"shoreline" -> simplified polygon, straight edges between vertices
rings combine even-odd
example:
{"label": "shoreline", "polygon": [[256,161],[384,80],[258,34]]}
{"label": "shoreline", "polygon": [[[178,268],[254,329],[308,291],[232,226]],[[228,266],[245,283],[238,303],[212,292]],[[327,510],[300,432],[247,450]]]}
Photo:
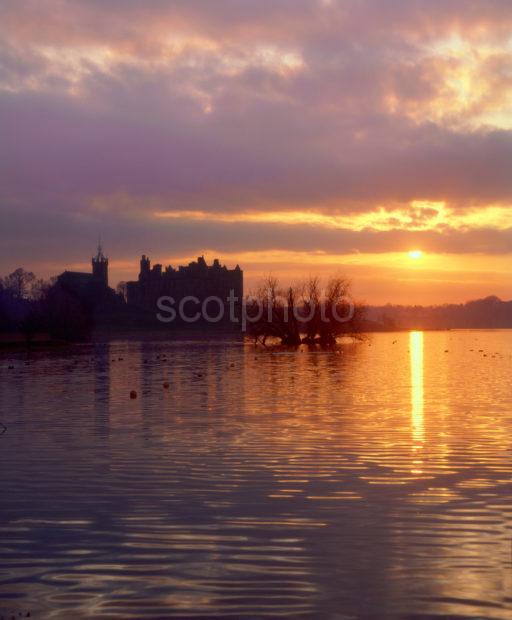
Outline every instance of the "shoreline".
{"label": "shoreline", "polygon": [[[67,341],[40,337],[28,342],[18,334],[0,334],[0,355],[12,353],[37,353],[58,351],[119,342],[152,342],[159,343],[163,342],[184,343],[192,341],[235,343],[240,344],[252,344],[254,339],[244,333],[225,330],[214,332],[206,332],[199,330],[182,330],[169,333],[158,331],[132,331],[96,332],[89,338],[85,340]],[[411,328],[377,329],[360,332],[364,336],[370,336],[374,334],[399,334],[411,332],[463,332],[468,331],[489,332],[510,331],[512,328],[502,327],[470,327],[468,328]]]}

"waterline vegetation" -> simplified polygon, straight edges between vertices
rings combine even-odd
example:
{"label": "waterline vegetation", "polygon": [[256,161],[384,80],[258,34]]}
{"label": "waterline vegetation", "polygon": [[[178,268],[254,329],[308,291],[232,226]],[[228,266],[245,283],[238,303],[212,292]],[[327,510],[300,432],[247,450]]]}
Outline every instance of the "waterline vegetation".
{"label": "waterline vegetation", "polygon": [[282,288],[277,278],[268,276],[246,303],[248,334],[253,337],[255,342],[265,346],[268,339],[278,339],[282,345],[295,346],[302,344],[319,344],[323,346],[335,346],[337,337],[346,336],[362,339],[363,323],[365,309],[363,304],[355,302],[350,291],[350,281],[342,276],[331,277],[323,288],[319,277],[312,277],[302,282]]}

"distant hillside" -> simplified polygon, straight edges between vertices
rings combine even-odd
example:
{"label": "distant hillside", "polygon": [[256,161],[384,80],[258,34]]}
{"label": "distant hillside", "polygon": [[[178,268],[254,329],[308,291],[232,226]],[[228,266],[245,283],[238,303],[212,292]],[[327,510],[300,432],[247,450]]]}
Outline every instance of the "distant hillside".
{"label": "distant hillside", "polygon": [[390,304],[383,306],[368,306],[366,315],[369,325],[376,329],[390,330],[395,329],[439,329],[462,328],[512,328],[512,301],[503,301],[497,297],[491,296],[486,298],[467,302],[463,304],[449,304],[438,306],[403,306]]}

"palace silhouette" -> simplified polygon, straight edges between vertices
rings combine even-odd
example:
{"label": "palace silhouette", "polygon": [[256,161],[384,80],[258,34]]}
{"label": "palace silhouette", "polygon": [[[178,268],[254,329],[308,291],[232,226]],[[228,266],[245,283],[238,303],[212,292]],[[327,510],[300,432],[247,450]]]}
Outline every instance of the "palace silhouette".
{"label": "palace silhouette", "polygon": [[227,299],[234,296],[237,301],[235,307],[238,314],[243,299],[243,272],[238,264],[234,269],[229,269],[216,258],[210,266],[203,256],[185,266],[163,268],[161,264],[151,265],[150,259],[145,255],[141,256],[138,280],[125,283],[124,290],[116,292],[109,285],[109,260],[99,243],[96,255],[91,258],[91,272],[64,271],[57,279],[57,286],[66,294],[79,300],[96,325],[132,327],[157,327],[158,300],[163,297],[171,297],[176,305],[186,298],[193,297],[200,303],[210,304],[210,298],[216,298],[217,310],[219,301],[224,305],[226,321],[229,315]]}
{"label": "palace silhouette", "polygon": [[187,266],[180,266],[176,269],[169,266],[162,270],[162,264],[155,264],[152,268],[149,257],[142,255],[140,262],[140,272],[137,281],[128,282],[126,288],[128,305],[150,311],[156,308],[157,301],[160,297],[171,296],[177,304],[182,299],[188,296],[196,297],[201,302],[210,297],[215,296],[225,301],[232,294],[241,302],[243,295],[243,272],[238,265],[232,270],[220,264],[219,260],[215,259],[212,265],[208,266],[203,256],[198,257],[197,261],[192,262]]}

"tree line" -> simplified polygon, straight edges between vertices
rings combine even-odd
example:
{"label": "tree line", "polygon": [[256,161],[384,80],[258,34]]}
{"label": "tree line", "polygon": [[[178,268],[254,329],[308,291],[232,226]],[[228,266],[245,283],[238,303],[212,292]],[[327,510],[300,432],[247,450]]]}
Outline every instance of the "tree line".
{"label": "tree line", "polygon": [[47,333],[52,339],[79,340],[88,336],[96,321],[98,308],[112,305],[121,301],[121,297],[109,289],[105,291],[91,290],[80,296],[64,287],[56,277],[46,280],[37,278],[34,273],[18,268],[10,274],[0,279],[0,332],[21,333],[29,343],[37,333]]}

